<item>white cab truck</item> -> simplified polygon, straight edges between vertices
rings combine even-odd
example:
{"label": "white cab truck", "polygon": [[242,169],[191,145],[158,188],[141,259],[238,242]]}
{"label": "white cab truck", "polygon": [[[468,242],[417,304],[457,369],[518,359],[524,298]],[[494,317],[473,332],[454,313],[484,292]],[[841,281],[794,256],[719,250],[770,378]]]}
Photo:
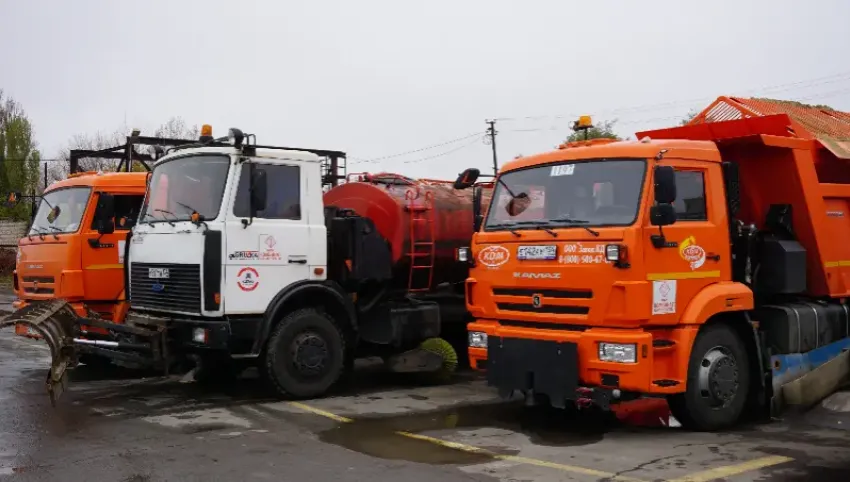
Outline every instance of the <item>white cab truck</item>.
{"label": "white cab truck", "polygon": [[[289,398],[310,398],[327,393],[359,356],[382,356],[392,370],[447,376],[457,367],[457,355],[448,343],[438,338],[441,328],[440,305],[431,292],[427,299],[387,286],[396,277],[389,243],[378,234],[369,218],[323,204],[323,193],[346,176],[336,174],[346,155],[342,152],[255,145],[238,129],[231,129],[229,139],[213,139],[206,125],[200,142],[171,149],[155,162],[140,216],[124,244],[125,280],[131,305],[123,323],[76,317],[57,302],[29,315],[29,324],[46,326],[64,340],[54,354],[53,385],[63,385],[64,367],[75,365],[74,347],[81,346],[122,363],[168,370],[174,363],[190,357],[200,361],[198,379],[227,379],[252,363],[278,395]],[[76,330],[80,325],[104,327],[114,335],[110,339],[84,340]],[[99,213],[110,219],[110,197],[101,196]],[[463,296],[453,298],[463,308]]]}

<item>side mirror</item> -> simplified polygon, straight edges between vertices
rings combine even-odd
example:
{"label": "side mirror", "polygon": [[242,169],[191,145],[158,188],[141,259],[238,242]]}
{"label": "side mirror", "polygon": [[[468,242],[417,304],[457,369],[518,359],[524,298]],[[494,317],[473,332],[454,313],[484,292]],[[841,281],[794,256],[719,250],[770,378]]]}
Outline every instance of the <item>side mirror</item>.
{"label": "side mirror", "polygon": [[528,208],[531,204],[531,200],[527,193],[522,192],[518,194],[514,197],[507,203],[505,207],[510,216],[518,216]]}
{"label": "side mirror", "polygon": [[482,190],[481,186],[477,186],[473,188],[472,204],[473,218],[473,232],[478,232],[480,229],[483,221],[482,208]]}
{"label": "side mirror", "polygon": [[677,216],[674,207],[670,204],[658,204],[650,208],[650,221],[653,226],[666,226],[674,224],[676,221]]}
{"label": "side mirror", "polygon": [[46,220],[51,224],[58,218],[61,213],[61,208],[58,206],[56,206],[52,208],[51,209],[47,215]]}
{"label": "side mirror", "polygon": [[265,170],[257,169],[255,165],[251,165],[250,190],[250,198],[251,206],[250,206],[252,214],[265,209],[267,201],[267,175]]}
{"label": "side mirror", "polygon": [[671,204],[675,201],[677,196],[676,187],[675,170],[670,166],[655,166],[654,171],[654,195],[656,203],[661,204]]}
{"label": "side mirror", "polygon": [[115,212],[114,195],[107,193],[99,193],[97,205],[95,213],[95,224],[100,235],[113,233],[115,228],[114,221]]}
{"label": "side mirror", "polygon": [[461,190],[466,189],[474,185],[480,175],[480,170],[475,168],[469,168],[460,173],[453,186],[457,190]]}
{"label": "side mirror", "polygon": [[9,192],[6,197],[6,206],[11,208],[17,205],[20,201],[22,196],[20,192]]}

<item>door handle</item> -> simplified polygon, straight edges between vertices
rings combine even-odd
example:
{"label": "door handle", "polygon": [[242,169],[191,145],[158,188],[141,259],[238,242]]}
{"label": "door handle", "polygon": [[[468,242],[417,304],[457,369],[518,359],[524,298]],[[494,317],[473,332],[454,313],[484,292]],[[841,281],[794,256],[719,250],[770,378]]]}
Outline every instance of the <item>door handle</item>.
{"label": "door handle", "polygon": [[288,262],[290,264],[306,264],[308,260],[304,259],[289,259]]}

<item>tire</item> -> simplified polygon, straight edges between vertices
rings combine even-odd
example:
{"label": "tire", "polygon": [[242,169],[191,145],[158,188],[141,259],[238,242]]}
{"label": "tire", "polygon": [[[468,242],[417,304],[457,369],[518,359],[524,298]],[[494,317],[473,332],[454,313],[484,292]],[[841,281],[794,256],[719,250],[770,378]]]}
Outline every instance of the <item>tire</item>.
{"label": "tire", "polygon": [[260,367],[267,382],[280,397],[299,399],[316,397],[324,394],[339,381],[347,365],[345,336],[343,332],[334,320],[327,314],[312,308],[296,310],[284,317],[274,329],[266,344],[265,355]]}
{"label": "tire", "polygon": [[686,393],[668,396],[668,402],[672,413],[685,429],[698,431],[714,431],[734,425],[740,418],[745,408],[749,394],[751,376],[749,359],[743,342],[733,328],[724,324],[717,324],[703,328],[698,335],[692,348],[689,363]]}

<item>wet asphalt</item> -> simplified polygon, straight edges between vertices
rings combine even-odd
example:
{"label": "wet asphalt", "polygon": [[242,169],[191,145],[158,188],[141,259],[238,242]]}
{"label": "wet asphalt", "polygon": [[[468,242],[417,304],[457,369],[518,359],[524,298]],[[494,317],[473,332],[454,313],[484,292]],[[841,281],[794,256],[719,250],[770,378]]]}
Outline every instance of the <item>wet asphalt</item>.
{"label": "wet asphalt", "polygon": [[850,415],[821,408],[767,424],[756,425],[721,434],[696,434],[673,428],[624,426],[609,418],[584,414],[577,417],[501,402],[473,373],[460,374],[456,383],[446,386],[426,386],[366,366],[334,396],[295,405],[270,398],[251,375],[228,387],[201,387],[178,376],[137,379],[120,370],[96,371],[83,366],[74,370],[69,391],[54,409],[43,390],[49,353],[41,343],[17,337],[9,330],[0,333],[0,481],[264,481],[520,481],[661,480],[798,481],[850,480]]}

